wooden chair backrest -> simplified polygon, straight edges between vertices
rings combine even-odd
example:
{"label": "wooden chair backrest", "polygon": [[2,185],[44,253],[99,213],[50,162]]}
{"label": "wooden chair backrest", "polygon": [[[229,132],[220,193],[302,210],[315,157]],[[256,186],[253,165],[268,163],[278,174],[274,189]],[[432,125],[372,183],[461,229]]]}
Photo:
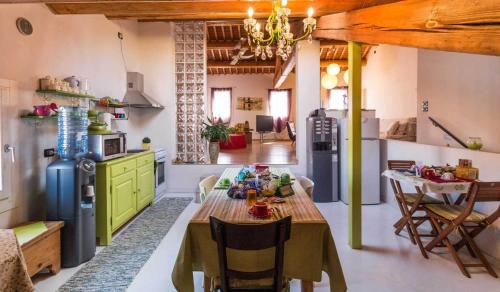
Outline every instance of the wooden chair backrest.
{"label": "wooden chair backrest", "polygon": [[388,160],[388,169],[392,170],[395,169],[409,169],[414,165],[416,164],[415,161],[409,160]]}
{"label": "wooden chair backrest", "polygon": [[[473,210],[474,206],[476,202],[500,202],[500,182],[474,182],[470,189],[466,199],[466,205],[464,206],[464,210],[456,220],[462,222],[466,217],[470,215]],[[493,223],[500,215],[500,204],[496,210],[484,220],[489,224]]]}
{"label": "wooden chair backrest", "polygon": [[200,194],[200,199],[202,203],[205,201],[208,196],[208,195],[215,185],[218,179],[215,175],[210,175],[202,180],[199,184]]}
{"label": "wooden chair backrest", "polygon": [[500,201],[500,182],[475,182],[478,186],[478,191],[476,196],[475,201],[480,202],[487,202]]}
{"label": "wooden chair backrest", "polygon": [[299,180],[299,182],[302,187],[309,196],[311,198],[314,190],[314,187],[315,185],[313,181],[307,177],[303,176],[301,176]]}
{"label": "wooden chair backrest", "polygon": [[[284,243],[290,239],[291,221],[291,216],[282,219],[268,224],[233,224],[225,222],[211,216],[210,220],[211,236],[217,243],[220,275],[221,287],[221,291],[226,292],[230,290],[229,283],[230,278],[249,280],[253,280],[269,278],[274,278],[273,291],[281,291],[283,284]],[[275,247],[275,262],[273,268],[265,271],[247,272],[237,271],[228,269],[226,248],[249,251],[254,250],[262,250]],[[252,289],[247,291],[253,291]]]}

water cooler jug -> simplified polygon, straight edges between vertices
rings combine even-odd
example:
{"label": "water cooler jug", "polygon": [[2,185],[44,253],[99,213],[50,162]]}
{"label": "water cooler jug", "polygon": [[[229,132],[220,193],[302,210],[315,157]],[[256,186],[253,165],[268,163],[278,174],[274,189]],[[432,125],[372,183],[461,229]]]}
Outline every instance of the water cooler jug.
{"label": "water cooler jug", "polygon": [[306,134],[307,144],[306,148],[307,154],[307,176],[314,181],[315,185],[312,197],[314,202],[327,202],[338,201],[338,184],[339,180],[338,163],[338,153],[337,148],[338,142],[337,121],[335,118],[327,117],[323,109],[319,109],[312,112],[306,121]]}

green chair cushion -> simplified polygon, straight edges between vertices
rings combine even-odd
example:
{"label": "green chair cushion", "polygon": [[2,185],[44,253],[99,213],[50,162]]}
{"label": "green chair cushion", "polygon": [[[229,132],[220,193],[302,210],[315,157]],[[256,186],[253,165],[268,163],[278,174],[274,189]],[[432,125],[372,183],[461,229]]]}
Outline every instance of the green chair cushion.
{"label": "green chair cushion", "polygon": [[[432,197],[428,195],[424,194],[424,195],[420,203],[423,204],[442,204],[442,201],[439,200]],[[404,193],[403,195],[406,203],[408,204],[412,204],[416,201],[417,195],[417,193]]]}
{"label": "green chair cushion", "polygon": [[[430,204],[425,206],[426,208],[437,215],[442,217],[450,221],[455,219],[464,212],[464,207],[455,205],[443,205]],[[487,215],[476,211],[472,211],[470,215],[464,220],[467,222],[480,222],[486,219]]]}

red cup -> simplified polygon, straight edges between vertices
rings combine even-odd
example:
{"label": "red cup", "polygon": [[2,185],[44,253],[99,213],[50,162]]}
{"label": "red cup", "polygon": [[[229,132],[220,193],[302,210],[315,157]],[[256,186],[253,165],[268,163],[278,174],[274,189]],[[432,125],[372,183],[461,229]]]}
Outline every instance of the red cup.
{"label": "red cup", "polygon": [[261,217],[269,215],[268,214],[268,207],[266,203],[262,202],[256,202],[254,205],[254,215]]}

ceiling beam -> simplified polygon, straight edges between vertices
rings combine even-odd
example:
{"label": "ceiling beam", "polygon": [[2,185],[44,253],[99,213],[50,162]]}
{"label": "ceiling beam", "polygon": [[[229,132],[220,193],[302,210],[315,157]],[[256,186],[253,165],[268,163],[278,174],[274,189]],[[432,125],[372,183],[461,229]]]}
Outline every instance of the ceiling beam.
{"label": "ceiling beam", "polygon": [[[325,68],[329,65],[333,63],[335,63],[339,65],[342,69],[346,69],[348,66],[348,61],[346,60],[321,60],[320,65],[321,68]],[[366,58],[361,61],[363,66],[367,64]]]}
{"label": "ceiling beam", "polygon": [[[219,42],[213,41],[207,43],[207,49],[212,49],[229,50],[234,49],[234,47],[240,42],[231,41],[223,42]],[[329,48],[333,46],[346,45],[347,45],[347,42],[340,40],[321,40],[320,43],[320,47],[323,48]]]}
{"label": "ceiling beam", "polygon": [[235,65],[231,65],[229,61],[212,61],[208,60],[207,67],[212,68],[274,68],[275,66],[275,62],[273,61],[257,61],[245,62],[241,61]]}
{"label": "ceiling beam", "polygon": [[483,54],[490,55],[500,55],[500,7],[497,0],[483,0],[479,1],[461,0],[408,0],[400,2],[372,7],[349,12],[324,16],[319,19],[317,28],[313,35],[317,38],[327,38],[368,43],[388,44],[448,51]]}
{"label": "ceiling beam", "polygon": [[[125,1],[109,0],[50,0],[46,1],[38,0],[21,0],[24,2],[44,2],[56,14],[103,14],[112,19],[124,19],[155,20],[159,21],[166,20],[193,19],[242,19],[247,17],[247,10],[249,6],[253,7],[255,12],[254,18],[267,18],[272,8],[271,1],[262,1],[212,0],[207,0],[197,1],[193,0],[173,1],[129,0]],[[336,1],[326,0],[317,0],[315,1],[303,0],[288,1],[288,6],[292,11],[291,17],[305,17],[309,6],[315,8],[315,16],[318,16],[347,11],[380,4],[394,2],[400,0],[367,0],[363,1],[355,0]]]}
{"label": "ceiling beam", "polygon": [[275,89],[278,89],[284,82],[290,73],[295,68],[296,64],[296,50],[294,49],[292,53],[289,57],[286,62],[282,62],[281,58],[277,57],[277,60],[280,60],[280,62],[277,62],[276,65],[275,74],[273,80],[273,84]]}

